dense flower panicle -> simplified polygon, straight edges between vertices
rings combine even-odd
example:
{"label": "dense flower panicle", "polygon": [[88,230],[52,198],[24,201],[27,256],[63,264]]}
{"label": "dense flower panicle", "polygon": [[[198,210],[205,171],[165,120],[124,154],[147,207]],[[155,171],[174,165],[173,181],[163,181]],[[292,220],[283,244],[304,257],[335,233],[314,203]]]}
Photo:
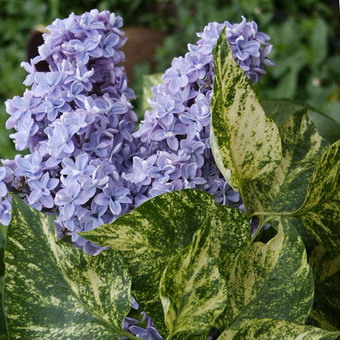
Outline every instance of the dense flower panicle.
{"label": "dense flower panicle", "polygon": [[226,28],[226,33],[235,59],[252,82],[258,81],[265,72],[264,65],[274,65],[267,57],[271,50],[271,45],[267,42],[270,37],[266,34],[258,31],[256,22],[249,22],[243,17],[240,24],[222,23],[211,23],[207,25],[202,33],[197,33],[199,39],[196,45],[188,45],[189,51],[184,57],[175,58],[171,66],[164,74],[162,84],[156,86],[152,89],[154,96],[149,102],[152,110],[145,112],[145,118],[138,131],[133,135],[143,141],[144,147],[140,153],[134,157],[131,170],[122,176],[127,180],[136,185],[141,187],[142,196],[137,204],[149,198],[159,194],[185,188],[196,188],[210,193],[215,196],[218,203],[240,206],[240,196],[225,182],[214,161],[209,141],[210,131],[210,104],[212,96],[213,76],[213,62],[212,51],[223,28]]}
{"label": "dense flower panicle", "polygon": [[[92,229],[104,223],[112,222],[118,216],[132,208],[132,197],[133,185],[122,178],[121,174],[130,168],[131,155],[135,154],[137,146],[132,136],[137,119],[129,100],[135,97],[133,91],[127,87],[126,75],[123,67],[119,65],[124,59],[124,55],[120,49],[126,40],[122,30],[122,19],[106,11],[93,10],[80,16],[72,14],[65,20],[56,19],[47,29],[49,33],[44,35],[44,43],[39,49],[39,55],[30,62],[22,64],[28,73],[24,83],[31,88],[25,91],[22,97],[16,97],[6,102],[7,111],[10,116],[6,125],[9,129],[14,128],[16,132],[11,135],[18,150],[28,149],[30,153],[25,156],[16,156],[10,167],[3,167],[0,171],[0,215],[2,224],[8,224],[10,219],[10,200],[7,194],[9,184],[12,190],[19,191],[28,204],[37,209],[57,215],[57,230],[59,236],[70,235],[77,246],[92,254],[96,253],[100,248],[95,246],[79,237],[77,232]],[[48,61],[50,72],[38,72],[34,66],[42,60]],[[13,181],[4,181],[4,172],[11,170],[14,177]]]}

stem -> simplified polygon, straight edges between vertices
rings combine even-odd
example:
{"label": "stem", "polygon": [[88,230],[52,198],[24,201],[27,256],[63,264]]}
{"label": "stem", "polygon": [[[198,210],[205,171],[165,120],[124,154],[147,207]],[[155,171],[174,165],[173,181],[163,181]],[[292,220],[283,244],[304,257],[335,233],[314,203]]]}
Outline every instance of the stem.
{"label": "stem", "polygon": [[255,241],[256,237],[258,236],[261,231],[263,226],[271,219],[267,217],[268,218],[266,218],[260,223],[255,232],[252,236],[252,242]]}
{"label": "stem", "polygon": [[254,241],[259,234],[262,229],[262,225],[259,225],[256,230],[254,234],[252,236],[252,242]]}
{"label": "stem", "polygon": [[240,190],[239,192],[244,205],[246,216],[247,214],[248,218],[251,212],[250,213],[249,208],[246,198],[245,200],[245,196],[243,192],[243,186],[240,186]]}
{"label": "stem", "polygon": [[171,332],[166,339],[167,340],[171,340],[171,339],[173,335],[173,333]]}

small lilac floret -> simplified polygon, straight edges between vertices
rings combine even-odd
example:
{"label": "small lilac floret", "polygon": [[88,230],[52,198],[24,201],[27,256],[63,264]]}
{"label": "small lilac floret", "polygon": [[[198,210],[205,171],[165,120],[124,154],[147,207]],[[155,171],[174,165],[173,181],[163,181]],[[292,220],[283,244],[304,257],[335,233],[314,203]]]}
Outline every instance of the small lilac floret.
{"label": "small lilac floret", "polygon": [[0,198],[0,225],[8,226],[10,224],[12,213],[12,202],[11,197],[7,195],[6,197]]}
{"label": "small lilac floret", "polygon": [[0,167],[0,197],[1,199],[7,195],[8,193],[8,189],[6,184],[4,180],[5,180],[6,176],[6,168],[4,167]]}
{"label": "small lilac floret", "polygon": [[40,180],[29,180],[28,185],[31,191],[27,199],[30,205],[38,210],[42,210],[43,207],[49,209],[53,208],[54,202],[51,192],[53,190],[58,186],[59,180],[55,178],[50,178],[49,173],[45,173]]}

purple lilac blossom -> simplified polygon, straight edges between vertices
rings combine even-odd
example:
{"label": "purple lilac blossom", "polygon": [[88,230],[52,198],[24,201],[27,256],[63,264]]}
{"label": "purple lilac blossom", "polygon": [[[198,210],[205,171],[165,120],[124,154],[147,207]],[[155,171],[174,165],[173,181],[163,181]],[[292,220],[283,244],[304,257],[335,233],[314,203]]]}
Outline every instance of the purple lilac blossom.
{"label": "purple lilac blossom", "polygon": [[267,58],[272,46],[268,43],[269,37],[266,33],[259,32],[255,21],[247,22],[243,16],[240,24],[233,24],[226,22],[220,24],[215,22],[208,24],[202,33],[198,33],[199,40],[196,45],[188,45],[189,51],[184,57],[175,58],[171,66],[165,73],[161,84],[153,87],[152,91],[155,96],[149,100],[151,110],[145,112],[145,118],[133,136],[141,140],[144,146],[139,154],[134,157],[132,167],[128,173],[123,174],[123,178],[140,187],[141,196],[135,197],[135,206],[149,198],[162,193],[185,188],[194,188],[208,192],[214,195],[217,202],[243,208],[239,194],[233,191],[223,178],[214,161],[210,145],[210,104],[212,96],[213,78],[214,72],[212,51],[223,28],[226,28],[226,32],[234,58],[245,72],[250,81],[256,82],[265,74],[264,65],[270,66],[274,64]]}
{"label": "purple lilac blossom", "polygon": [[[47,29],[49,33],[44,35],[44,43],[39,49],[39,55],[28,63],[22,63],[28,74],[24,83],[31,88],[25,91],[22,97],[15,97],[5,103],[9,116],[6,127],[16,131],[11,135],[18,150],[28,149],[29,153],[25,156],[18,155],[13,162],[4,164],[0,171],[0,222],[8,225],[10,218],[10,201],[7,191],[11,189],[18,192],[27,203],[36,209],[56,215],[57,234],[60,238],[69,234],[77,246],[92,254],[96,254],[102,249],[82,239],[77,233],[95,228],[102,224],[114,221],[119,215],[132,209],[132,193],[137,191],[134,185],[122,178],[121,174],[128,171],[132,163],[131,155],[136,154],[137,143],[132,136],[137,118],[129,101],[134,98],[134,93],[127,85],[126,73],[121,64],[125,57],[120,49],[126,40],[121,29],[123,23],[121,18],[107,11],[92,10],[80,16],[72,14],[66,19],[57,19]],[[35,65],[43,59],[49,64],[50,72],[37,72]],[[8,170],[14,175],[11,183],[4,181]]]}

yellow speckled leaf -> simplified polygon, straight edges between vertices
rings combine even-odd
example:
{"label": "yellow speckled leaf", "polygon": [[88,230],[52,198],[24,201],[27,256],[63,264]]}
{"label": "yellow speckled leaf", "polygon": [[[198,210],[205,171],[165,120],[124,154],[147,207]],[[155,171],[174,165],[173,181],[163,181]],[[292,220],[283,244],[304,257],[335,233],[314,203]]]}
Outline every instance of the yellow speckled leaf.
{"label": "yellow speckled leaf", "polygon": [[315,284],[315,294],[313,307],[309,319],[310,322],[315,325],[333,331],[340,330],[340,260],[340,253],[333,253],[318,245],[312,252],[309,260],[310,264],[313,269],[313,272]]}
{"label": "yellow speckled leaf", "polygon": [[289,117],[286,121],[279,126],[279,131],[282,142],[282,150],[283,156],[280,165],[271,173],[260,181],[252,182],[249,194],[254,210],[258,211],[275,212],[294,212],[300,207],[305,198],[309,181],[319,158],[327,147],[330,144],[320,136],[317,131],[313,122],[309,120],[306,113],[306,109],[302,109]]}
{"label": "yellow speckled leaf", "polygon": [[249,244],[251,236],[249,223],[244,214],[237,209],[215,204],[214,197],[201,191],[190,189],[186,189],[157,196],[138,207],[131,212],[119,218],[113,223],[102,226],[90,232],[82,233],[83,237],[103,246],[107,246],[120,252],[133,278],[133,294],[142,307],[154,320],[157,328],[165,333],[164,316],[161,301],[159,295],[159,283],[164,270],[174,256],[192,243],[194,233],[204,224],[207,219],[212,223],[210,238],[214,240],[214,246],[211,253],[220,267],[226,267],[228,262],[236,255],[238,250],[244,248]]}
{"label": "yellow speckled leaf", "polygon": [[311,326],[300,325],[284,321],[265,318],[263,319],[256,319],[244,321],[228,329],[219,336],[218,340],[251,340],[255,339],[268,340],[332,340],[337,338],[340,334],[340,332],[332,332]]}
{"label": "yellow speckled leaf", "polygon": [[211,139],[212,150],[217,164],[225,178],[235,190],[240,191],[247,210],[250,203],[248,198],[249,184],[253,181],[262,178],[270,173],[279,165],[281,158],[281,143],[278,129],[275,123],[266,116],[244,72],[233,58],[225,32],[223,30],[213,51],[214,61],[214,93],[211,105],[212,109],[211,124],[212,128]]}
{"label": "yellow speckled leaf", "polygon": [[218,324],[220,329],[224,329],[234,323],[243,320],[258,318],[271,318],[284,320],[292,322],[301,323],[305,321],[312,306],[314,289],[311,269],[307,263],[307,258],[304,245],[297,232],[287,221],[283,220],[279,225],[278,234],[267,243],[255,242],[240,252],[230,266],[227,275],[227,295],[225,311]]}
{"label": "yellow speckled leaf", "polygon": [[316,166],[310,180],[305,200],[301,208],[294,213],[294,216],[300,218],[303,224],[310,234],[321,243],[325,247],[336,252],[340,252],[340,187],[340,140],[326,149]]}
{"label": "yellow speckled leaf", "polygon": [[194,335],[206,334],[214,324],[215,319],[222,313],[225,307],[225,300],[227,295],[225,281],[219,271],[217,259],[213,256],[213,248],[216,243],[212,244],[209,234],[213,225],[208,218],[204,224],[196,233],[192,244],[172,259],[163,274],[160,283],[160,294],[163,306],[165,318],[165,322],[170,333],[168,339],[173,339],[175,334],[180,339],[179,333],[188,333]]}
{"label": "yellow speckled leaf", "polygon": [[55,228],[53,220],[25,205],[20,199],[14,198],[13,203],[13,218],[8,230],[8,235],[5,253],[5,264],[6,268],[4,298],[4,309],[7,321],[7,326],[10,339],[23,339],[27,340],[46,339],[119,339],[124,333],[121,328],[122,321],[130,309],[131,298],[130,291],[131,282],[127,272],[118,254],[111,251],[107,251],[95,256],[86,255],[80,250],[69,244],[55,241]]}

